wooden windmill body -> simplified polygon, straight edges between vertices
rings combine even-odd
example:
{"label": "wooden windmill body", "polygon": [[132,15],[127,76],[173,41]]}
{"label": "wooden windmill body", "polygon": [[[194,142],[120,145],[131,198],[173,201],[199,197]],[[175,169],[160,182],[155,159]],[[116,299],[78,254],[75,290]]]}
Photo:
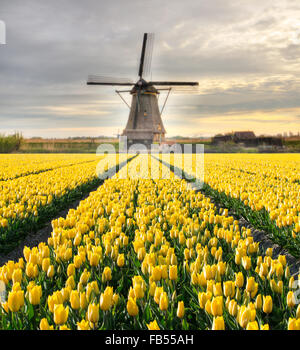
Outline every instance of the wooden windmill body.
{"label": "wooden windmill body", "polygon": [[[143,144],[149,147],[153,143],[157,142],[159,143],[164,140],[166,132],[161,117],[162,110],[160,111],[158,103],[159,90],[169,90],[168,96],[172,88],[176,86],[196,86],[199,82],[179,82],[157,81],[147,81],[142,77],[146,66],[148,70],[150,66],[150,60],[152,55],[153,39],[153,35],[145,32],[144,36],[138,74],[139,76],[138,82],[134,83],[129,80],[113,79],[108,77],[98,76],[89,76],[87,85],[102,85],[133,86],[131,90],[120,91],[116,90],[126,104],[127,104],[119,93],[128,92],[132,95],[131,101],[129,117],[125,128],[122,135],[127,137],[128,145],[135,144]],[[155,86],[163,86],[163,88],[156,88]],[[164,102],[163,109],[166,104]]]}

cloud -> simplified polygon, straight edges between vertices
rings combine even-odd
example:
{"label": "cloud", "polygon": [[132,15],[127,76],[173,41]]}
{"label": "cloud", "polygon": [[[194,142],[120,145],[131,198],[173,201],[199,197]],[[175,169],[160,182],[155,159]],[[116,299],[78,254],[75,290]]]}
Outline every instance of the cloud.
{"label": "cloud", "polygon": [[[211,134],[215,134],[216,126],[209,121],[218,116],[223,116],[235,127],[230,117],[231,112],[242,115],[258,112],[267,115],[289,109],[299,116],[300,31],[300,3],[295,0],[276,0],[243,2],[236,0],[187,1],[175,0],[171,2],[133,0],[129,1],[66,0],[43,2],[36,0],[1,0],[1,20],[5,21],[7,32],[7,45],[0,45],[0,125],[3,130],[25,129],[25,137],[36,133],[34,123],[49,136],[56,136],[54,125],[65,134],[74,132],[66,124],[73,120],[76,127],[80,125],[88,133],[98,127],[106,132],[125,127],[128,109],[114,92],[114,88],[86,86],[87,74],[103,74],[136,79],[143,32],[156,32],[152,62],[152,79],[192,80],[200,82],[200,92],[192,96],[170,96],[163,116],[168,135],[194,132],[194,126],[201,119],[201,127]],[[283,128],[279,121],[274,121],[274,130]],[[257,125],[244,118],[245,125]],[[182,128],[182,123],[188,120],[190,124]],[[177,121],[171,119],[176,110]]]}

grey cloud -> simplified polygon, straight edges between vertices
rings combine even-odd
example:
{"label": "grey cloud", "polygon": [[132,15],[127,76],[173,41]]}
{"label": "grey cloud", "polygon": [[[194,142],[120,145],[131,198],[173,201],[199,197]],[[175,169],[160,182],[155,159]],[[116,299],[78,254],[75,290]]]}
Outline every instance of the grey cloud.
{"label": "grey cloud", "polygon": [[[74,124],[101,126],[125,126],[128,110],[115,94],[113,88],[86,87],[86,75],[93,73],[136,78],[143,32],[151,31],[156,33],[152,64],[153,78],[161,79],[188,80],[214,79],[219,76],[241,78],[286,73],[297,76],[298,72],[292,71],[299,60],[299,46],[285,42],[285,37],[274,38],[270,36],[265,42],[259,42],[260,35],[268,36],[270,30],[280,30],[282,18],[300,10],[296,1],[284,12],[278,0],[274,2],[280,7],[261,5],[261,1],[253,1],[253,6],[243,6],[238,0],[186,1],[176,0],[165,2],[159,0],[145,1],[63,0],[43,1],[1,0],[1,19],[7,24],[7,45],[0,47],[0,124],[12,129],[27,127],[29,120],[35,120],[45,127],[60,126],[71,119],[44,108],[50,106],[76,106],[83,104],[89,105],[99,100],[99,115],[87,116],[73,112]],[[299,107],[299,85],[294,77],[290,81],[267,81],[259,86],[260,91],[248,81],[247,86],[233,86],[224,90],[216,89],[199,96],[176,98],[170,98],[167,112],[176,108],[194,107],[193,113],[212,115],[217,112],[239,111],[274,108]],[[110,118],[104,118],[101,112],[110,112]],[[271,97],[275,88],[281,92],[274,92],[277,97]]]}

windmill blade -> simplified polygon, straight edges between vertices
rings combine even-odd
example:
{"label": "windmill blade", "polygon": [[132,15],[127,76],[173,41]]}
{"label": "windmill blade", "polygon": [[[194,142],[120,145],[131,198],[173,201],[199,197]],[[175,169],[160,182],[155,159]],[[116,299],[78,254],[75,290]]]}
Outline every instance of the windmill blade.
{"label": "windmill blade", "polygon": [[153,33],[144,33],[142,48],[140,60],[139,69],[138,76],[139,74],[140,79],[142,79],[143,75],[149,74],[150,70],[153,49],[154,35]]}
{"label": "windmill blade", "polygon": [[153,81],[149,82],[150,85],[165,86],[197,86],[200,84],[197,82],[179,82],[163,81]]}
{"label": "windmill blade", "polygon": [[172,85],[168,86],[166,85],[162,88],[157,88],[158,91],[171,90],[172,95],[177,94],[175,95],[192,94],[193,95],[197,94],[197,95],[201,93],[200,88],[197,84],[196,86],[190,85],[181,85],[183,86]]}
{"label": "windmill blade", "polygon": [[134,83],[131,79],[123,78],[119,78],[106,76],[96,75],[90,75],[88,76],[87,85],[108,85],[115,86],[113,85],[127,86],[134,85]]}
{"label": "windmill blade", "polygon": [[153,52],[154,40],[154,33],[148,33],[147,38],[147,42],[145,52],[144,64],[143,71],[143,77],[147,77],[150,75],[151,71],[151,65]]}

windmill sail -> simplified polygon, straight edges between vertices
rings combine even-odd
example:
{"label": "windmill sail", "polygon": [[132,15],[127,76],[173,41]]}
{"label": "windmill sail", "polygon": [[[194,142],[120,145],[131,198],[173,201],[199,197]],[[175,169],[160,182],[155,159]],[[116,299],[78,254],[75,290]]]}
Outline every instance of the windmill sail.
{"label": "windmill sail", "polygon": [[90,85],[110,85],[115,86],[113,85],[127,86],[134,85],[134,83],[131,79],[121,78],[112,77],[100,75],[89,75],[88,77],[87,84]]}

